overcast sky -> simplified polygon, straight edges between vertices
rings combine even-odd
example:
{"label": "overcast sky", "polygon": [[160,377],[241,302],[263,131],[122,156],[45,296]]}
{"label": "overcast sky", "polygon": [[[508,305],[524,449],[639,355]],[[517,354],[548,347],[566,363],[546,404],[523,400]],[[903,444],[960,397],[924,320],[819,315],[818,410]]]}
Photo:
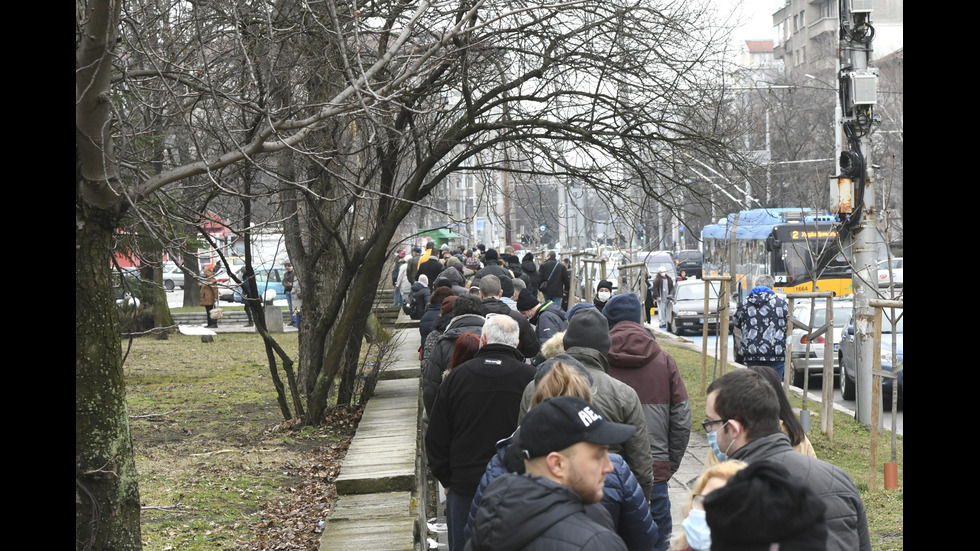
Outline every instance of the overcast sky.
{"label": "overcast sky", "polygon": [[[772,23],[772,14],[780,7],[785,4],[785,0],[722,0],[718,2],[719,7],[728,4],[730,12],[741,15],[740,19],[745,23],[735,31],[735,37],[741,41],[751,39],[769,39],[773,38]],[[741,3],[740,13],[738,7]]]}

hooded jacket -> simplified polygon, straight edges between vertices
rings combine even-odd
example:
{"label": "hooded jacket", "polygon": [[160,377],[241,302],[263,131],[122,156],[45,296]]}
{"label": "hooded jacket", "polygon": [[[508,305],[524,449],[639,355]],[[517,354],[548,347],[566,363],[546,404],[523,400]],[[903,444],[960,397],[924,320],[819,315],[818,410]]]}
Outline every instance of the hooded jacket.
{"label": "hooded jacket", "polygon": [[[644,492],[645,497],[649,500],[654,480],[652,459],[643,408],[636,392],[626,384],[612,377],[608,373],[610,368],[605,356],[595,349],[574,346],[565,350],[565,353],[582,363],[589,371],[593,378],[592,397],[593,404],[604,418],[618,423],[631,424],[638,429],[623,445],[611,445],[609,451],[620,454],[629,465]],[[521,403],[520,420],[529,409],[536,385],[533,380],[525,389]]]}
{"label": "hooded jacket", "polygon": [[557,302],[547,302],[539,308],[534,318],[536,334],[540,344],[542,344],[558,333],[564,331],[568,325],[565,319],[565,313]]}
{"label": "hooded jacket", "polygon": [[612,529],[608,513],[601,507],[586,507],[579,496],[569,488],[545,478],[526,474],[522,475],[507,474],[498,478],[487,488],[475,518],[472,537],[468,540],[465,549],[473,551],[487,550],[500,551],[584,550],[607,551],[625,551],[626,547],[622,540]]}
{"label": "hooded jacket", "polygon": [[793,449],[788,436],[781,431],[754,439],[731,454],[731,459],[738,459],[751,464],[756,461],[772,461],[784,465],[790,473],[799,477],[813,490],[826,506],[827,541],[826,551],[869,551],[871,546],[864,503],[853,481],[842,469],[834,465],[798,452]]}
{"label": "hooded jacket", "polygon": [[535,296],[537,296],[541,278],[540,274],[537,269],[532,258],[529,258],[525,256],[520,265],[524,275],[528,278],[526,282],[526,288]]}
{"label": "hooded jacket", "polygon": [[424,362],[422,386],[425,410],[431,414],[433,404],[441,384],[443,371],[450,368],[455,344],[457,339],[464,333],[471,332],[480,337],[485,320],[483,316],[472,314],[464,314],[453,317],[445,332],[438,338],[429,355]]}
{"label": "hooded jacket", "polygon": [[[605,507],[612,517],[614,529],[631,551],[649,551],[653,542],[657,542],[659,530],[650,513],[650,508],[636,479],[623,459],[618,454],[610,453],[609,457],[614,468],[613,472],[606,475],[601,506]],[[496,453],[487,465],[485,473],[481,479],[472,503],[467,524],[464,531],[464,538],[469,539],[472,535],[473,527],[482,496],[489,484],[498,477],[508,473],[525,474],[523,457],[516,453],[511,444],[519,438],[519,428],[514,435],[497,443]],[[596,505],[586,505],[587,509]]]}
{"label": "hooded jacket", "polygon": [[610,367],[609,374],[616,379],[625,383],[635,390],[642,404],[648,433],[653,464],[654,483],[666,482],[678,469],[689,442],[692,418],[687,391],[674,358],[667,352],[662,350],[653,335],[643,326],[631,321],[620,321],[610,331],[611,346],[607,357]]}
{"label": "hooded jacket", "polygon": [[413,308],[412,319],[419,320],[424,314],[431,293],[429,288],[424,284],[420,282],[416,282],[412,284],[411,291],[411,296]]}
{"label": "hooded jacket", "polygon": [[444,279],[448,280],[452,284],[453,292],[457,295],[464,294],[467,292],[465,279],[460,271],[454,267],[449,267],[440,272],[435,280],[434,287],[438,286],[439,280]]}
{"label": "hooded jacket", "polygon": [[786,334],[788,310],[787,302],[777,295],[768,287],[758,286],[751,290],[746,300],[740,303],[733,318],[734,323],[741,329],[738,354],[744,361],[785,361]]}

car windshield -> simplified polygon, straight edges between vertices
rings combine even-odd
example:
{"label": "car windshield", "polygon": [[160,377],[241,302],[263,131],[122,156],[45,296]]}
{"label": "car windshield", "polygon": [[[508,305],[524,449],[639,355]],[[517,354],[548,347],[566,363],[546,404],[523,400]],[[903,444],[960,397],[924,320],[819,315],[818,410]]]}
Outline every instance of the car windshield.
{"label": "car windshield", "polygon": [[[685,300],[703,300],[705,295],[705,286],[701,281],[696,284],[678,286],[676,293],[676,299],[680,301]],[[719,292],[719,282],[711,282],[711,292],[710,297],[713,299],[717,299]]]}

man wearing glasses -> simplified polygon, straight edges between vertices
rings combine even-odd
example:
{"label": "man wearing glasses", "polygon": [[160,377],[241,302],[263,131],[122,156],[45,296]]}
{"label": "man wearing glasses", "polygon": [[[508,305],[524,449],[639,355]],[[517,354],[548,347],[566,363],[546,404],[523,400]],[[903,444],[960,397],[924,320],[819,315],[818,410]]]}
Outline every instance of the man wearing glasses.
{"label": "man wearing glasses", "polygon": [[824,461],[805,455],[794,450],[787,435],[781,431],[779,421],[779,402],[774,388],[759,374],[751,370],[739,369],[717,379],[707,388],[706,417],[702,423],[710,441],[714,438],[721,455],[751,463],[758,461],[771,461],[782,464],[794,475],[801,477],[825,504],[828,532],[826,546],[827,551],[870,551],[871,547],[864,504],[852,480],[842,469]]}

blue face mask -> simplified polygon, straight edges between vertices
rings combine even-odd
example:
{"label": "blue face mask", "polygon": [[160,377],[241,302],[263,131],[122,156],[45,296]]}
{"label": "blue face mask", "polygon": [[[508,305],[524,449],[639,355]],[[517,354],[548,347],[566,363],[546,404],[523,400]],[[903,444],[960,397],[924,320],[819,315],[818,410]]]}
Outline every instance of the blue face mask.
{"label": "blue face mask", "polygon": [[713,431],[706,434],[708,441],[712,448],[713,452],[720,462],[726,461],[728,458],[728,456],[720,450],[717,441],[717,431]]}
{"label": "blue face mask", "polygon": [[687,518],[682,521],[682,526],[684,530],[688,545],[696,551],[706,551],[710,550],[711,544],[711,538],[710,529],[706,521],[706,515],[704,510],[692,509]]}

